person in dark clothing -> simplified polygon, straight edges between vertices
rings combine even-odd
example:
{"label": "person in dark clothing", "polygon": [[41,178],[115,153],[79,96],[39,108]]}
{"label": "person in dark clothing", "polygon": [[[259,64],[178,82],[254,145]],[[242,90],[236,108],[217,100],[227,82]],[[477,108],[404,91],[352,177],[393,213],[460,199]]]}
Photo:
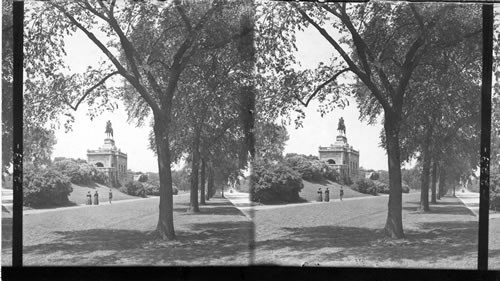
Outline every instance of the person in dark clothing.
{"label": "person in dark clothing", "polygon": [[318,202],[322,202],[322,192],[321,188],[319,188],[318,193]]}
{"label": "person in dark clothing", "polygon": [[111,205],[113,195],[112,192],[111,187],[109,190],[109,202]]}
{"label": "person in dark clothing", "polygon": [[341,186],[340,191],[340,193],[339,195],[341,202],[344,194],[343,186]]}
{"label": "person in dark clothing", "polygon": [[98,205],[99,203],[99,197],[97,189],[94,195],[94,205]]}
{"label": "person in dark clothing", "polygon": [[323,201],[328,202],[329,202],[329,191],[327,187],[324,193],[325,193],[325,199],[324,197],[325,200]]}
{"label": "person in dark clothing", "polygon": [[90,191],[89,190],[87,196],[86,194],[87,200],[87,205],[92,205],[92,196]]}

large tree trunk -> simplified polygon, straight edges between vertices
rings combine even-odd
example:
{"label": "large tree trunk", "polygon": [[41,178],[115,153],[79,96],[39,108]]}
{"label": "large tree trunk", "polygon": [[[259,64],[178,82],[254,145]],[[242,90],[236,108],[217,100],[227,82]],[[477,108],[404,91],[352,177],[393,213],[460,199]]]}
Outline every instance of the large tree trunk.
{"label": "large tree trunk", "polygon": [[437,169],[438,167],[436,159],[433,160],[432,168],[432,172],[431,177],[432,175],[431,190],[431,203],[435,204],[437,203],[436,199],[436,195],[437,177]]}
{"label": "large tree trunk", "polygon": [[428,128],[426,134],[423,146],[422,152],[423,162],[423,166],[421,180],[421,190],[420,203],[419,210],[425,212],[430,211],[429,204],[429,189],[430,179],[431,157],[431,149],[430,149],[432,133],[432,128]]}
{"label": "large tree trunk", "polygon": [[386,136],[388,160],[389,176],[389,183],[390,189],[388,207],[388,214],[384,230],[387,235],[393,238],[404,238],[404,234],[402,222],[402,186],[400,160],[399,130],[396,118],[391,118],[391,116],[386,113],[385,124],[384,124]]}
{"label": "large tree trunk", "polygon": [[201,160],[201,164],[200,183],[200,205],[206,205],[205,198],[205,192],[206,174],[206,163],[205,159],[202,158]]}
{"label": "large tree trunk", "polygon": [[192,170],[191,179],[190,198],[190,202],[188,212],[200,212],[199,208],[198,199],[198,184],[200,155],[199,148],[199,135],[198,133],[193,142],[192,151]]}
{"label": "large tree trunk", "polygon": [[156,231],[162,239],[174,240],[176,238],[173,221],[173,203],[172,180],[170,165],[170,153],[168,127],[159,119],[155,118],[154,130],[155,132],[155,140],[157,149],[160,185],[160,194],[159,217]]}
{"label": "large tree trunk", "polygon": [[213,196],[214,194],[214,176],[213,169],[210,164],[208,172],[207,196],[207,200]]}
{"label": "large tree trunk", "polygon": [[439,187],[439,191],[440,197],[443,197],[445,195],[446,187],[446,171],[444,166],[445,165],[441,166],[440,170]]}

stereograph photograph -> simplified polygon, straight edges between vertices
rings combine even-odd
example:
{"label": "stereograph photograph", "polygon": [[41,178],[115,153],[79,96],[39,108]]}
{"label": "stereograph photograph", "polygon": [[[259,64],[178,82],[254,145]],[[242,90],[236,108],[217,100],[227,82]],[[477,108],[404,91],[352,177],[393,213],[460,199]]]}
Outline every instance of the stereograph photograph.
{"label": "stereograph photograph", "polygon": [[[23,42],[23,116],[13,116],[13,2],[2,0],[2,267],[13,266],[13,215],[22,216],[22,265],[27,266],[235,266],[265,265],[307,267],[406,268],[429,269],[478,269],[481,143],[482,131],[483,17],[481,4],[384,2],[375,0],[369,3],[195,0],[147,1],[24,1]],[[494,9],[492,98],[489,202],[488,269],[500,271],[500,68],[499,9]],[[22,214],[13,214],[13,135],[15,118],[23,119]]]}

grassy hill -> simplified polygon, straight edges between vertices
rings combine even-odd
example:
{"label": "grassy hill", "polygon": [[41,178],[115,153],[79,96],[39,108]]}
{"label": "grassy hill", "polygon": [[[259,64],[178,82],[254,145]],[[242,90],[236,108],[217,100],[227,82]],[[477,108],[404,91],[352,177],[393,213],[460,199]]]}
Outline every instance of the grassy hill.
{"label": "grassy hill", "polygon": [[[340,184],[327,180],[319,182],[312,182],[303,180],[304,187],[299,194],[299,196],[309,201],[316,201],[318,196],[317,192],[320,187],[323,192],[324,197],[324,191],[328,188],[330,192],[330,200],[339,199]],[[343,185],[344,193],[343,198],[358,197],[364,197],[369,195],[357,192],[348,187],[349,186]]]}
{"label": "grassy hill", "polygon": [[[82,185],[72,184],[73,190],[69,197],[69,200],[76,204],[86,204],[86,200],[87,200],[86,196],[89,190],[93,196],[96,190],[99,195],[99,202],[105,201],[109,201],[108,200],[109,187],[101,184],[94,183],[87,186]],[[128,195],[121,192],[116,188],[111,188],[113,195],[113,201],[117,201],[122,200],[138,198],[138,197]]]}

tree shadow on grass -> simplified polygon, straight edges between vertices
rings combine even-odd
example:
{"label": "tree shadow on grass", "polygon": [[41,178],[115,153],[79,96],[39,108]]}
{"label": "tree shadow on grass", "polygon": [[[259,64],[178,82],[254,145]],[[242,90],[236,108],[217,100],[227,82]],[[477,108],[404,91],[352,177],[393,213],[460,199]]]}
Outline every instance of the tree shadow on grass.
{"label": "tree shadow on grass", "polygon": [[436,204],[430,204],[430,211],[426,212],[419,211],[419,202],[406,202],[403,210],[413,212],[417,212],[420,214],[426,214],[461,215],[466,215],[475,216],[473,212],[466,207],[460,202],[439,202]]}
{"label": "tree shadow on grass", "polygon": [[453,258],[461,259],[467,255],[477,254],[477,222],[442,222],[424,223],[419,230],[406,230],[406,239],[395,240],[387,238],[380,229],[340,226],[324,226],[293,228],[283,228],[287,233],[283,238],[256,242],[256,255],[265,255],[288,247],[289,249],[285,255],[300,261],[308,260],[312,257],[319,262],[337,261],[345,259],[359,259],[377,262],[384,261],[401,261],[402,259],[416,261],[426,260],[430,263],[435,260]]}
{"label": "tree shadow on grass", "polygon": [[212,261],[227,258],[228,261],[239,259],[245,262],[249,256],[248,248],[250,233],[252,226],[251,221],[233,221],[229,222],[221,222],[194,224],[188,229],[177,231],[177,241],[166,241],[153,239],[149,232],[121,229],[92,229],[81,231],[57,231],[53,233],[60,236],[48,243],[26,246],[23,250],[24,256],[37,265],[49,264],[54,265],[122,265],[130,264],[149,265],[161,264],[165,265],[180,264],[208,264]]}
{"label": "tree shadow on grass", "polygon": [[198,213],[189,212],[189,203],[180,203],[176,204],[184,207],[178,207],[174,208],[174,212],[178,212],[182,215],[221,215],[236,216],[240,215],[243,216],[243,213],[236,208],[233,204],[227,201],[210,201],[205,203],[207,205],[199,205],[200,212]]}

